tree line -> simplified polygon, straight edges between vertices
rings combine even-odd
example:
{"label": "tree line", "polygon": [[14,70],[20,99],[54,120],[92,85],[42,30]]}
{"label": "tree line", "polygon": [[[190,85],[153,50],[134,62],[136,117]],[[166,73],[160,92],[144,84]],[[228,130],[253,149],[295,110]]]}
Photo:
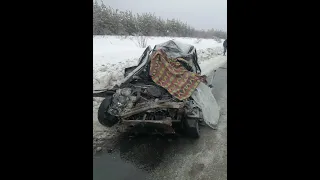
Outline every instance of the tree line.
{"label": "tree line", "polygon": [[93,4],[93,35],[128,35],[132,36],[136,35],[151,36],[161,36],[184,37],[209,38],[215,37],[225,39],[227,38],[227,33],[223,31],[219,30],[212,29],[208,30],[197,30],[186,23],[182,22],[177,19],[169,19],[163,20],[162,18],[158,17],[151,13],[133,14],[132,11],[119,11],[117,8],[116,10],[110,7],[105,6],[102,1],[100,4],[96,1]]}

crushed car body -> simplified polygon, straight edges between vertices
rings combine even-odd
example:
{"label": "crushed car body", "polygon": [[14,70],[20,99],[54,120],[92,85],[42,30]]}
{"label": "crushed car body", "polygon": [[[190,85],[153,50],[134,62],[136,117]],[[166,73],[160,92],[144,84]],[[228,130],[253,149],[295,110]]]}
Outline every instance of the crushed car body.
{"label": "crushed car body", "polygon": [[101,124],[105,126],[110,127],[118,123],[143,123],[162,124],[171,128],[173,123],[180,123],[180,128],[181,126],[190,137],[200,137],[199,122],[206,122],[210,127],[215,128],[218,122],[219,116],[219,108],[210,89],[207,85],[206,76],[201,75],[201,69],[198,63],[197,51],[194,46],[171,40],[157,45],[152,50],[149,45],[145,50],[140,58],[137,66],[126,68],[124,74],[125,77],[120,85],[107,90],[99,90],[94,92],[94,97],[103,97],[105,98],[100,105],[98,112],[98,119]]}

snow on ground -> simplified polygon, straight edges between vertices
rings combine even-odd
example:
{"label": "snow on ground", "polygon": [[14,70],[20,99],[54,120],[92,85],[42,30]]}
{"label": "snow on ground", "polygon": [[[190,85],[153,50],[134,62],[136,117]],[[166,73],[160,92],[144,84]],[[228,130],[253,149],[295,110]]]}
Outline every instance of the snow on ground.
{"label": "snow on ground", "polygon": [[[123,36],[95,36],[93,39],[93,89],[95,90],[112,88],[114,85],[119,84],[124,77],[124,69],[131,66],[137,65],[139,57],[141,56],[145,48],[140,48],[136,39],[136,37],[130,36],[125,37]],[[163,42],[174,39],[182,43],[186,43],[194,45],[197,49],[199,62],[203,74],[207,75],[210,79],[213,75],[213,70],[218,68],[225,64],[227,60],[226,56],[222,56],[223,48],[223,40],[220,42],[210,39],[185,38],[181,37],[147,37],[147,45],[150,45],[152,49],[157,44],[163,43]],[[108,128],[101,126],[97,120],[97,114],[98,108],[103,98],[94,98],[93,103],[93,130],[94,144],[106,138],[112,137],[120,127],[114,126],[117,128]]]}

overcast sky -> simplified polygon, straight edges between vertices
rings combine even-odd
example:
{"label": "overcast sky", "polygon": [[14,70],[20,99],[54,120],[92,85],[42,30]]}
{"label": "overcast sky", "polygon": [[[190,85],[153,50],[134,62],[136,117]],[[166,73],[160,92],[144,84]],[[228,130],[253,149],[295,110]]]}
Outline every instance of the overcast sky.
{"label": "overcast sky", "polygon": [[210,29],[212,28],[227,31],[227,0],[102,0],[106,6],[110,6],[115,9],[118,9],[122,11],[126,10],[130,10],[134,13],[139,13],[150,12],[165,19],[167,18],[171,19],[175,18],[187,23],[197,29]]}

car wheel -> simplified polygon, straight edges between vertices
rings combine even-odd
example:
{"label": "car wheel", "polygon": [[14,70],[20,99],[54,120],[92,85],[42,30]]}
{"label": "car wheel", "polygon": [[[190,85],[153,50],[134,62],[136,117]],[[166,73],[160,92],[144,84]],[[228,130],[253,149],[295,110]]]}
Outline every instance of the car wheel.
{"label": "car wheel", "polygon": [[104,126],[108,127],[112,127],[114,125],[119,121],[117,117],[110,114],[107,111],[112,101],[112,96],[107,96],[102,102],[99,107],[98,112],[98,119],[99,123],[103,125]]}
{"label": "car wheel", "polygon": [[186,132],[189,137],[195,138],[199,138],[200,136],[199,122],[198,119],[194,119],[188,118],[184,120],[185,124],[184,122]]}

